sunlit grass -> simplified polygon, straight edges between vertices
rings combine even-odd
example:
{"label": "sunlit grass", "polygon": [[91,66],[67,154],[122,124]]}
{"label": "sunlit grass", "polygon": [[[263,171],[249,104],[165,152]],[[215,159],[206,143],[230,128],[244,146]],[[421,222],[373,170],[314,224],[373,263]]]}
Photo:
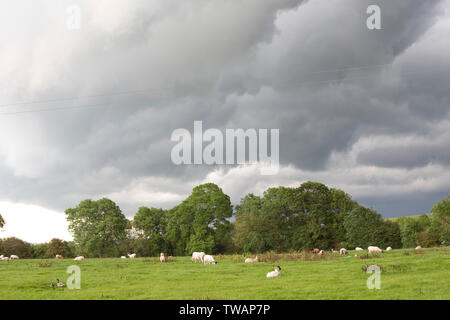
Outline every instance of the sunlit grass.
{"label": "sunlit grass", "polygon": [[[354,256],[355,251],[346,256],[328,253],[327,259],[307,261],[300,259],[292,260],[282,256],[275,256],[278,261],[243,264],[244,256],[217,256],[218,265],[204,265],[189,262],[189,257],[175,257],[173,262],[162,264],[157,262],[157,258],[118,259],[87,259],[81,262],[76,262],[70,259],[56,260],[23,260],[0,262],[0,299],[450,299],[450,248],[423,249],[421,254],[417,254],[412,250],[393,250],[373,258],[363,259]],[[382,266],[381,290],[369,290],[365,284],[369,275],[363,271],[365,266],[372,264]],[[81,290],[69,290],[66,283],[69,275],[65,270],[72,265],[78,265],[81,269]],[[281,277],[268,279],[264,276],[276,264],[282,266]],[[66,284],[65,288],[50,288],[50,283],[55,281],[56,277]]]}

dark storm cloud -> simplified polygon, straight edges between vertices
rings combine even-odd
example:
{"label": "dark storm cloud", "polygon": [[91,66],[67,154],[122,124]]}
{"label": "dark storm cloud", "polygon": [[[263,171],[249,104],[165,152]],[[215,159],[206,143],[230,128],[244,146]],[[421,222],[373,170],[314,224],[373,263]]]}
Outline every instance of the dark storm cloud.
{"label": "dark storm cloud", "polygon": [[[255,1],[227,2],[205,1],[100,1],[95,3],[78,1],[83,13],[81,29],[73,33],[64,28],[65,4],[37,7],[31,21],[32,31],[10,21],[12,33],[16,30],[26,38],[16,42],[8,36],[0,63],[0,80],[9,80],[6,89],[1,92],[1,101],[30,101],[69,97],[78,99],[1,108],[0,113],[42,109],[82,107],[78,109],[0,116],[0,193],[2,198],[15,201],[36,203],[61,210],[87,197],[114,194],[124,199],[142,189],[152,193],[160,190],[169,193],[163,205],[173,205],[177,195],[185,195],[194,184],[202,180],[217,167],[199,166],[175,166],[170,160],[171,134],[174,129],[185,128],[192,132],[193,120],[202,120],[205,128],[280,128],[280,158],[282,165],[291,165],[298,170],[327,171],[333,153],[348,153],[361,138],[385,134],[394,141],[400,137],[419,134],[424,143],[408,147],[368,145],[356,155],[357,165],[403,168],[421,167],[433,162],[448,166],[448,153],[443,145],[428,146],[427,141],[433,138],[433,125],[449,126],[441,121],[448,116],[450,63],[442,52],[448,52],[450,45],[446,31],[435,31],[436,40],[426,34],[440,18],[444,1],[425,2],[420,0],[378,1],[382,11],[382,30],[367,30],[366,25],[366,7],[374,1]],[[145,194],[124,204],[129,215],[134,213],[138,205],[145,204]],[[424,38],[431,42],[421,45]]]}

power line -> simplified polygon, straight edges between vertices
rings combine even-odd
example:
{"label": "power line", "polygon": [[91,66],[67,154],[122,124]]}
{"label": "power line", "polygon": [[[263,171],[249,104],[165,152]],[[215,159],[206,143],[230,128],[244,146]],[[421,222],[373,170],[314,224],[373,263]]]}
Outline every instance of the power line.
{"label": "power line", "polygon": [[[22,105],[36,104],[69,101],[84,99],[103,97],[111,96],[126,95],[145,93],[148,93],[154,91],[160,92],[163,91],[169,91],[173,90],[175,86],[158,89],[153,89],[132,90],[117,92],[97,94],[88,95],[72,97],[58,98],[42,100],[37,100],[16,102],[0,104],[0,108]],[[350,70],[359,70],[389,66],[392,64],[379,64],[377,65],[370,65],[351,67],[347,67],[336,69],[329,69],[306,73],[301,75],[306,76],[316,74],[336,72]]]}
{"label": "power line", "polygon": [[[6,112],[0,113],[0,116],[15,115],[30,113],[36,113],[53,111],[68,110],[89,108],[102,107],[106,107],[121,106],[119,105],[114,105],[102,103],[102,104],[85,105],[81,106],[63,107],[48,108],[42,109],[27,110],[10,112]],[[309,81],[309,80],[292,83],[288,85],[297,85],[318,84],[338,82],[344,82],[351,81],[357,79],[363,79],[373,77],[377,74],[370,74],[372,75],[353,76],[340,79],[323,80],[319,80]],[[417,74],[421,74],[433,71],[423,71],[421,72],[413,72],[400,74],[399,77],[403,77]],[[109,96],[115,94],[106,94],[102,96]],[[143,92],[140,89],[139,92]],[[59,101],[63,99],[59,99]],[[72,99],[75,100],[76,98]]]}

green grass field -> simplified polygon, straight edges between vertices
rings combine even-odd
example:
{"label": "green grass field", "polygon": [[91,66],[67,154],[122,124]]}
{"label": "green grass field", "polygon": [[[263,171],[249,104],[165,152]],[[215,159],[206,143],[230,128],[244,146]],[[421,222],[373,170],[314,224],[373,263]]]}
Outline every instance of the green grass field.
{"label": "green grass field", "polygon": [[[362,259],[354,256],[355,251],[345,257],[329,253],[325,259],[312,261],[296,260],[243,264],[243,256],[217,256],[218,265],[205,265],[191,263],[188,257],[175,257],[173,262],[162,264],[155,258],[119,259],[87,259],[81,262],[75,262],[71,259],[55,260],[18,260],[0,263],[0,299],[450,299],[450,247],[425,249],[418,254],[411,250],[394,250],[372,258]],[[78,265],[81,269],[81,290],[71,290],[66,287],[61,288],[50,288],[50,283],[58,277],[65,285],[69,275],[65,271],[69,265]],[[369,276],[362,268],[367,265],[377,265],[382,267],[380,290],[369,290],[365,284]],[[275,264],[282,266],[281,277],[269,279],[265,277]]]}

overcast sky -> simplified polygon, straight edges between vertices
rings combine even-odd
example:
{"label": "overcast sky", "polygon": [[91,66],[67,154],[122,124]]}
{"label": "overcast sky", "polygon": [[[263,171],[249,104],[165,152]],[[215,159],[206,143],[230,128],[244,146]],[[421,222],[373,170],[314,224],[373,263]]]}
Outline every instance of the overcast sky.
{"label": "overcast sky", "polygon": [[[0,0],[0,212],[7,223],[0,237],[16,236],[31,242],[47,241],[54,237],[70,239],[63,211],[87,198],[110,197],[131,218],[141,205],[169,208],[186,198],[194,186],[208,181],[218,184],[236,205],[246,193],[260,194],[270,186],[297,186],[308,179],[347,191],[358,202],[374,209],[386,217],[425,213],[450,191],[450,1],[396,0],[377,1],[351,0],[158,0],[88,1]],[[275,128],[280,130],[280,169],[277,175],[261,176],[258,166],[175,166],[169,155],[175,143],[169,140],[174,129],[185,128],[192,132],[194,120],[202,120],[204,128]],[[381,7],[381,30],[368,30],[366,9],[372,3]],[[74,30],[67,27],[71,4],[80,7],[80,28]]]}

